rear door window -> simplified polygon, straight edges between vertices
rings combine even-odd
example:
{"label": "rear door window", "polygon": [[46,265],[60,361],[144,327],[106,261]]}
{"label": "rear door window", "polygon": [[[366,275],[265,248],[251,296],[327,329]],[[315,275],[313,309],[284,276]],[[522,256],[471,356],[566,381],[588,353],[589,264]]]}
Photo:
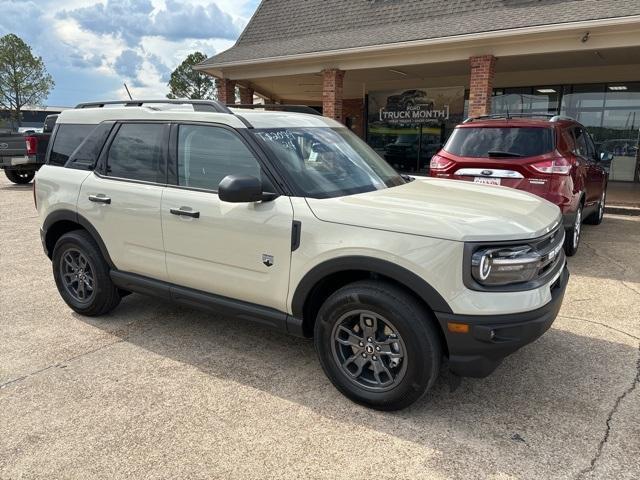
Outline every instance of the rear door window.
{"label": "rear door window", "polygon": [[583,128],[577,127],[573,129],[575,141],[575,154],[584,158],[587,159],[589,158],[589,152],[587,136],[586,132]]}
{"label": "rear door window", "polygon": [[461,157],[492,158],[510,158],[529,157],[541,155],[551,152],[554,148],[553,133],[552,128],[518,127],[465,127],[455,129],[444,147],[445,151]]}
{"label": "rear door window", "polygon": [[85,139],[96,126],[89,124],[60,124],[55,135],[48,162],[49,165],[64,166],[71,155],[75,150]]}
{"label": "rear door window", "polygon": [[167,126],[163,124],[130,123],[121,125],[111,143],[107,157],[106,170],[107,175],[113,177],[157,183],[166,183],[166,170],[164,158],[164,147],[166,136]]}

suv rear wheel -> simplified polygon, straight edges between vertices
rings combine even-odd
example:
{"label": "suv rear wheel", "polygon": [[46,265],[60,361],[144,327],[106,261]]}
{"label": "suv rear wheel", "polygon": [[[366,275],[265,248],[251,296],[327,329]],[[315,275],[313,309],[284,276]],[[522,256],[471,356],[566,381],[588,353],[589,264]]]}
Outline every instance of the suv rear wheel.
{"label": "suv rear wheel", "polygon": [[582,202],[577,209],[575,217],[573,226],[566,231],[565,242],[564,248],[566,255],[570,257],[576,254],[579,245],[581,234],[583,206]]}
{"label": "suv rear wheel", "polygon": [[395,410],[403,408],[418,400],[432,385],[438,375],[442,354],[442,349],[438,333],[429,312],[413,297],[397,286],[384,282],[361,281],[343,287],[330,296],[320,309],[315,326],[314,344],[323,369],[336,388],[353,401],[381,410]]}
{"label": "suv rear wheel", "polygon": [[92,237],[86,231],[76,230],[65,234],[58,240],[54,248],[52,262],[54,278],[60,294],[67,304],[78,313],[89,316],[97,316],[107,313],[115,308],[121,300],[121,294],[117,287],[112,283],[109,273],[109,267]]}
{"label": "suv rear wheel", "polygon": [[5,169],[5,174],[9,180],[13,183],[18,184],[26,184],[30,182],[34,178],[35,174],[35,170],[25,170],[9,169]]}

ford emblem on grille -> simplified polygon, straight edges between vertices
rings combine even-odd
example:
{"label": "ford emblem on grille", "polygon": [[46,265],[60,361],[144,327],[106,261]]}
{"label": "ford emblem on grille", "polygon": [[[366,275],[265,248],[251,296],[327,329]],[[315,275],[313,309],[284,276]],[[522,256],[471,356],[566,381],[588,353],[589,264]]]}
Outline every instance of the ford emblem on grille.
{"label": "ford emblem on grille", "polygon": [[5,149],[9,148],[8,147],[8,144],[6,143],[0,143],[0,150]]}
{"label": "ford emblem on grille", "polygon": [[491,170],[482,170],[481,173],[483,176],[491,176],[493,173],[493,171]]}

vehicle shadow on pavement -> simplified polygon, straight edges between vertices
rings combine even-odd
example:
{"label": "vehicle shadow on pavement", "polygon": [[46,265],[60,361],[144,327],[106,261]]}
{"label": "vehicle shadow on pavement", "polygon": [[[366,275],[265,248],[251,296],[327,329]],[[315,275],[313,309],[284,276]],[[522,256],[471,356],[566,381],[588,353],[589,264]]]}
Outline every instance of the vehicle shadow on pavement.
{"label": "vehicle shadow on pavement", "polygon": [[[337,421],[369,426],[378,431],[437,450],[443,445],[458,445],[461,451],[477,451],[501,471],[509,471],[516,460],[521,466],[525,452],[531,468],[548,470],[549,475],[569,470],[574,473],[587,466],[606,428],[606,418],[615,400],[632,381],[637,354],[637,341],[594,325],[569,319],[561,319],[540,339],[511,356],[489,377],[484,379],[462,379],[459,388],[452,392],[444,375],[425,397],[409,409],[392,413],[377,412],[352,403],[335,390],[321,370],[311,341],[287,336],[252,323],[211,315],[173,304],[130,294],[111,315],[99,318],[76,317],[80,320],[117,336],[129,343],[156,354],[196,368],[210,376],[239,383],[287,401],[286,409],[309,409],[316,414]],[[613,341],[601,340],[597,335],[605,336]]]}

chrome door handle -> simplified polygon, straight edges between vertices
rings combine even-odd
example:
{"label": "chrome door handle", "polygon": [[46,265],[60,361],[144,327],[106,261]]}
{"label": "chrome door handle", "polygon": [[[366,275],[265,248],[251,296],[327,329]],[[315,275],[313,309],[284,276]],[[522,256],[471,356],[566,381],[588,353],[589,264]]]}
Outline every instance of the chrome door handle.
{"label": "chrome door handle", "polygon": [[199,218],[200,214],[200,211],[185,210],[186,207],[181,207],[177,209],[175,208],[171,208],[169,213],[180,216],[185,216],[193,218]]}
{"label": "chrome door handle", "polygon": [[111,203],[111,198],[103,195],[89,195],[88,197],[89,201],[98,203],[109,204]]}

